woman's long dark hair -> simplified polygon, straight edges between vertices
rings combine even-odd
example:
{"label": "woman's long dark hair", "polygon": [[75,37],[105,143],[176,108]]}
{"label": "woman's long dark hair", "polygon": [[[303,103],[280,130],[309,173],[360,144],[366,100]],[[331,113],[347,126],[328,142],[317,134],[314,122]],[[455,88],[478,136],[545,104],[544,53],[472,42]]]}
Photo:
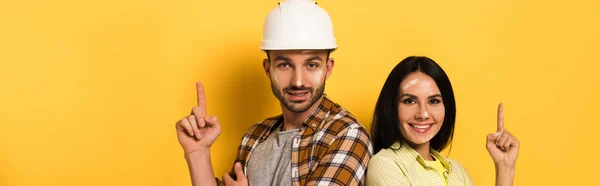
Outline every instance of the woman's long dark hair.
{"label": "woman's long dark hair", "polygon": [[404,79],[408,75],[415,72],[421,72],[431,77],[435,82],[440,90],[445,110],[445,115],[441,130],[430,140],[430,147],[439,152],[445,148],[451,141],[453,136],[456,114],[456,108],[454,95],[451,83],[448,77],[442,68],[434,61],[427,57],[422,57],[412,56],[404,59],[391,71],[382,89],[376,104],[373,120],[371,127],[371,136],[373,140],[374,148],[375,153],[384,148],[388,148],[396,142],[402,142],[407,140],[402,135],[400,129],[400,123],[398,115],[399,93],[400,84]]}

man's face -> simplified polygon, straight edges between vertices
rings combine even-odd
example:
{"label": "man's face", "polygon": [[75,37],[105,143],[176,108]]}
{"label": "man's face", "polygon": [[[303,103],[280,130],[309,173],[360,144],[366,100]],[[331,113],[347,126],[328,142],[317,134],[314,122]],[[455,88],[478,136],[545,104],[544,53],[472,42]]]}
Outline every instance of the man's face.
{"label": "man's face", "polygon": [[281,104],[294,113],[301,113],[306,111],[322,97],[325,86],[325,81],[330,75],[334,63],[332,59],[328,59],[329,51],[325,50],[275,50],[271,51],[267,51],[269,59],[263,60],[263,66],[267,75],[270,79],[273,93],[279,100]]}

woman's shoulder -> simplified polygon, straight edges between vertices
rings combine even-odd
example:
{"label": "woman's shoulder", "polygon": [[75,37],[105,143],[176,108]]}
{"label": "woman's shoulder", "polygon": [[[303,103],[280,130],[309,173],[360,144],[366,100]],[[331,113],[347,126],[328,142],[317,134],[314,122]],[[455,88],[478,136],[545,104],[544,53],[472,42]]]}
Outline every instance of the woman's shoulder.
{"label": "woman's shoulder", "polygon": [[370,159],[369,164],[367,168],[366,185],[408,185],[410,184],[403,167],[401,162],[399,162],[400,159],[394,151],[393,149],[383,149],[378,152]]}
{"label": "woman's shoulder", "polygon": [[449,163],[451,168],[450,169],[451,172],[456,173],[464,174],[468,176],[467,172],[463,165],[458,161],[450,158],[446,158]]}
{"label": "woman's shoulder", "polygon": [[414,159],[409,157],[414,156],[408,152],[395,144],[391,147],[382,149],[378,152],[371,158],[370,162],[373,161],[378,163],[379,164],[387,163],[388,164],[398,166],[413,163],[408,160],[412,159]]}
{"label": "woman's shoulder", "polygon": [[393,162],[398,159],[396,154],[393,149],[386,148],[388,149],[382,149],[374,155],[371,158],[370,162],[374,162],[372,161],[379,162],[384,162],[388,163]]}
{"label": "woman's shoulder", "polygon": [[394,162],[397,164],[402,165],[407,164],[411,165],[415,163],[416,163],[416,159],[418,155],[419,154],[412,149],[413,148],[407,147],[405,143],[404,145],[399,142],[397,142],[387,148],[382,149],[373,156],[372,159],[376,159],[376,161]]}
{"label": "woman's shoulder", "polygon": [[451,158],[446,158],[446,159],[454,170],[454,168],[464,169],[464,168],[460,162]]}
{"label": "woman's shoulder", "polygon": [[453,159],[447,158],[447,160],[449,163],[451,167],[450,170],[450,177],[461,184],[470,186],[474,185],[467,171],[459,161]]}

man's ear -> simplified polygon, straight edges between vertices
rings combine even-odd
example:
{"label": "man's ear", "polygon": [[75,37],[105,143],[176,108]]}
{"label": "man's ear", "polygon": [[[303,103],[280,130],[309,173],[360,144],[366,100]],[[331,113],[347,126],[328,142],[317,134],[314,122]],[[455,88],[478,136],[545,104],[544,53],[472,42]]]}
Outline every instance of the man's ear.
{"label": "man's ear", "polygon": [[326,70],[326,79],[328,79],[331,74],[332,73],[335,62],[333,58],[328,58],[326,65],[327,69]]}
{"label": "man's ear", "polygon": [[268,76],[266,77],[270,77],[270,63],[269,59],[263,59],[263,66],[265,73]]}

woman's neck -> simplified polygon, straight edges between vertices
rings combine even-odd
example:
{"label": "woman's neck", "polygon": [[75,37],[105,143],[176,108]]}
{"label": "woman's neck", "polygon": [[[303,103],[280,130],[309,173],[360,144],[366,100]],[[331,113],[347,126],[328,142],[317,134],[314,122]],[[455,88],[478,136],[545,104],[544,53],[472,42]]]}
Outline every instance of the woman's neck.
{"label": "woman's neck", "polygon": [[421,144],[413,144],[409,142],[407,143],[425,160],[429,161],[433,161],[434,159],[431,154],[430,149],[430,144],[429,142]]}

